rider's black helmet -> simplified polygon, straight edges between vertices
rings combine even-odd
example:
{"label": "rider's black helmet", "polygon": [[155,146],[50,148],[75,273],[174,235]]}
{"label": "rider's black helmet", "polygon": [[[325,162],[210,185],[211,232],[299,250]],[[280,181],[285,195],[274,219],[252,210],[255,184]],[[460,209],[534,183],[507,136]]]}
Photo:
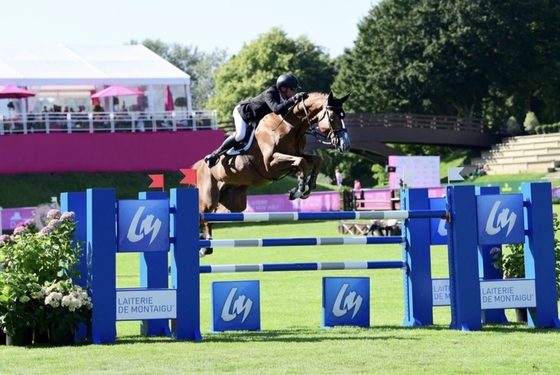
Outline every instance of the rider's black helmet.
{"label": "rider's black helmet", "polygon": [[291,88],[295,90],[302,89],[300,88],[298,79],[293,75],[291,74],[284,74],[280,76],[279,76],[276,83],[276,87],[280,90],[280,87],[286,87]]}

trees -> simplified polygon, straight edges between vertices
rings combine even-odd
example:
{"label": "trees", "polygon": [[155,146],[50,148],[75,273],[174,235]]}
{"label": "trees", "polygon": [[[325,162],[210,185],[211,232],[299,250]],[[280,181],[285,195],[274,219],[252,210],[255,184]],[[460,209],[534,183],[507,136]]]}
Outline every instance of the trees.
{"label": "trees", "polygon": [[334,64],[322,48],[314,45],[304,36],[290,40],[285,32],[278,28],[272,28],[270,32],[261,35],[251,43],[245,44],[239,53],[231,58],[219,68],[215,76],[216,90],[208,103],[207,108],[217,109],[220,121],[231,121],[231,113],[236,104],[241,101],[257,95],[271,85],[275,84],[277,77],[282,74],[291,73],[297,76],[304,91],[309,92],[315,91],[328,92],[335,76]]}
{"label": "trees", "polygon": [[470,1],[428,0],[420,2],[409,0],[385,0],[372,9],[359,25],[359,35],[353,49],[346,51],[339,61],[341,68],[333,86],[334,90],[355,92],[348,102],[348,109],[354,111],[390,111],[447,115],[500,117],[506,120],[510,114],[520,115],[526,108],[525,103],[528,99],[550,113],[555,113],[559,103],[555,93],[560,84],[556,73],[560,59],[560,10],[558,2],[543,0],[524,2],[509,0]]}
{"label": "trees", "polygon": [[[214,94],[215,84],[213,76],[215,71],[225,62],[227,56],[226,51],[217,49],[211,53],[200,52],[196,47],[185,46],[175,43],[171,44],[167,44],[159,40],[146,39],[141,43],[146,47],[162,57],[178,68],[191,76],[191,92],[193,109],[201,109],[205,108],[210,96]],[[137,41],[131,41],[131,44],[137,44]]]}

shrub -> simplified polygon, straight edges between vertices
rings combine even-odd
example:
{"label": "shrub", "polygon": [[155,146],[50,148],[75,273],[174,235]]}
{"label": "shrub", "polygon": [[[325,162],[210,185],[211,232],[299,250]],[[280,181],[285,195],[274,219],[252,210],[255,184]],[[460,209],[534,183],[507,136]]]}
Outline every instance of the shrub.
{"label": "shrub", "polygon": [[524,128],[527,133],[534,133],[535,129],[536,126],[540,124],[534,112],[530,111],[526,113],[526,116],[524,122]]}

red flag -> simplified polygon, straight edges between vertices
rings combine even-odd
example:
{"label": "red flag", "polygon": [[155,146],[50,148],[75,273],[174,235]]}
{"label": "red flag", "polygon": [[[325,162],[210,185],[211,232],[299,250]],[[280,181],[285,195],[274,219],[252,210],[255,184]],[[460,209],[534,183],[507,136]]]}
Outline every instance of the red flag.
{"label": "red flag", "polygon": [[195,186],[196,188],[197,182],[197,171],[194,169],[180,169],[180,170],[184,175],[185,176],[180,182],[180,184],[191,184]]}
{"label": "red flag", "polygon": [[162,174],[153,174],[155,175],[150,175],[148,176],[152,179],[152,183],[149,186],[149,188],[162,188],[162,191],[164,191],[164,175]]}

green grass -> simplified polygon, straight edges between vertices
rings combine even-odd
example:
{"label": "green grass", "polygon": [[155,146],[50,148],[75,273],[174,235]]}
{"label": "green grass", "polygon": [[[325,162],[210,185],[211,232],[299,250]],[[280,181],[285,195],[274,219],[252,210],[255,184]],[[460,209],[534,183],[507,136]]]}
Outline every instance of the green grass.
{"label": "green grass", "polygon": [[[139,335],[139,322],[117,322],[118,337],[115,344],[93,345],[81,343],[73,347],[54,348],[46,347],[0,347],[0,374],[205,374],[226,373],[249,374],[530,374],[556,374],[560,365],[560,357],[554,353],[560,339],[560,330],[532,329],[521,323],[506,325],[485,325],[482,331],[468,333],[449,329],[450,311],[448,307],[434,307],[434,326],[421,328],[406,328],[401,326],[403,319],[402,272],[398,270],[360,270],[354,271],[290,272],[223,274],[201,274],[201,328],[204,340],[200,342],[174,341],[166,337],[143,337]],[[337,246],[215,249],[215,253],[202,259],[201,264],[244,264],[261,263],[401,259],[401,248],[397,245],[373,245],[369,246]],[[258,279],[261,284],[261,332],[233,332],[217,334],[210,333],[210,285],[213,280]],[[321,279],[325,276],[369,276],[371,280],[371,328],[340,327],[321,330]],[[337,221],[265,225],[225,224],[215,226],[214,238],[258,238],[265,232],[267,237],[338,237]],[[139,285],[139,255],[117,254],[117,283],[119,287]],[[433,246],[432,251],[432,277],[447,277],[447,252],[445,246]],[[513,310],[505,310],[509,320],[515,321]]]}

